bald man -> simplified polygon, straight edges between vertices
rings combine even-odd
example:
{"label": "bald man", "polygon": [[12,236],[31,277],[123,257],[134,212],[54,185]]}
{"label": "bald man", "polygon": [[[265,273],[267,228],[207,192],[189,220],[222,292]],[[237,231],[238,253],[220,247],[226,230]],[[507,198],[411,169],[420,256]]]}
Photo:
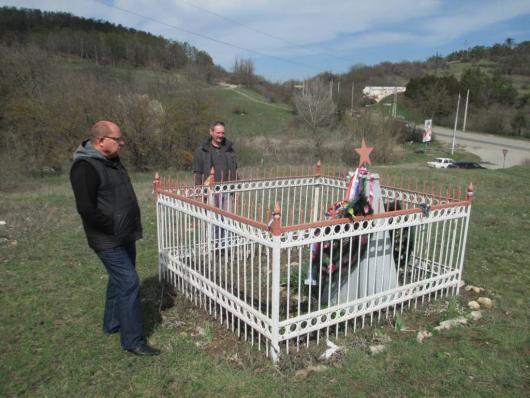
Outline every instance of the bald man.
{"label": "bald man", "polygon": [[106,268],[109,277],[107,288],[103,324],[103,331],[107,334],[120,332],[121,345],[124,350],[137,355],[145,356],[158,355],[160,351],[147,345],[143,332],[140,305],[139,278],[135,268],[136,254],[135,242],[143,236],[138,202],[127,172],[120,161],[119,154],[125,143],[124,139],[119,127],[111,121],[99,121],[91,128],[91,137],[82,142],[74,153],[70,176],[71,182],[75,197],[77,210],[81,217],[89,246],[94,250]]}

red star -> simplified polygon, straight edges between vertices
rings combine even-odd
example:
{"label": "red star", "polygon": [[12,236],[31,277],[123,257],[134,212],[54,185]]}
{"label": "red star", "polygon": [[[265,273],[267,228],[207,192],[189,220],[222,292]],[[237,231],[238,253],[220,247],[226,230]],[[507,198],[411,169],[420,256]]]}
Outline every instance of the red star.
{"label": "red star", "polygon": [[373,151],[373,147],[368,147],[366,146],[364,138],[363,137],[361,148],[355,148],[355,151],[359,154],[360,158],[359,162],[359,166],[363,166],[366,162],[367,163],[371,166],[371,161],[369,156],[372,151]]}

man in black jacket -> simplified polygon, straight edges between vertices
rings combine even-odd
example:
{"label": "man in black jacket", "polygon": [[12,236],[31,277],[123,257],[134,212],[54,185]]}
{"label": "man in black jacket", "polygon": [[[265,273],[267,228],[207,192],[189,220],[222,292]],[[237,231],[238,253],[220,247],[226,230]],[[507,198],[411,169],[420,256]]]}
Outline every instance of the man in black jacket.
{"label": "man in black jacket", "polygon": [[215,171],[215,181],[217,182],[234,180],[237,179],[237,166],[236,157],[232,142],[225,138],[225,124],[221,121],[214,121],[209,128],[209,137],[199,146],[195,150],[192,167],[194,175],[195,185],[201,185],[210,175],[212,166]]}
{"label": "man in black jacket", "polygon": [[122,349],[137,355],[158,355],[160,351],[147,345],[143,333],[139,292],[140,284],[138,275],[135,268],[136,252],[135,242],[143,236],[138,202],[129,177],[119,158],[119,153],[125,142],[118,125],[108,121],[99,121],[91,128],[91,138],[83,141],[74,154],[74,159],[70,175],[71,182],[75,197],[77,210],[81,216],[89,246],[94,250],[106,268],[109,276],[103,324],[103,332],[108,333],[120,332]]}

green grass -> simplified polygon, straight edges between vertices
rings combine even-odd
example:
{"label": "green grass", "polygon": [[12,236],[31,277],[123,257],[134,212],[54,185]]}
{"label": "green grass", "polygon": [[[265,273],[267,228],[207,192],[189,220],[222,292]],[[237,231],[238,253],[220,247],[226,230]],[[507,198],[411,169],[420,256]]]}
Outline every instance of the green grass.
{"label": "green grass", "polygon": [[[275,104],[266,104],[259,102],[255,102],[240,94],[234,89],[219,88],[211,89],[210,93],[214,102],[214,107],[223,118],[227,124],[227,136],[231,137],[235,139],[242,138],[252,138],[261,136],[276,137],[280,137],[293,130],[291,126],[295,117],[289,109],[281,109]],[[257,100],[266,102],[267,101],[256,93],[249,94],[247,89],[244,93],[249,95]]]}
{"label": "green grass", "polygon": [[432,160],[437,157],[448,157],[458,161],[469,161],[480,162],[480,157],[463,150],[457,147],[453,155],[451,155],[450,146],[451,145],[434,140],[426,144],[420,143],[408,143],[403,145],[404,151],[404,155],[401,162],[408,163],[421,163],[424,167],[427,162]]}
{"label": "green grass", "polygon": [[226,136],[235,143],[239,163],[256,166],[276,164],[280,161],[284,164],[315,163],[311,141],[307,144],[303,142],[308,139],[308,133],[303,128],[299,128],[296,124],[295,116],[287,105],[270,103],[263,97],[252,90],[237,88],[214,87],[210,89],[208,93],[220,118],[226,122]]}
{"label": "green grass", "polygon": [[440,70],[439,73],[441,75],[454,75],[458,80],[464,72],[468,69],[473,68],[479,68],[480,70],[489,74],[493,74],[495,70],[499,68],[499,64],[497,62],[486,60],[482,60],[478,62],[452,62],[448,64],[448,68]]}
{"label": "green grass", "polygon": [[509,77],[511,81],[512,81],[514,86],[518,91],[521,97],[522,96],[528,94],[530,94],[530,76],[520,75],[510,75]]}
{"label": "green grass", "polygon": [[[342,359],[324,371],[299,380],[294,377],[295,371],[305,364],[316,362],[317,355],[301,354],[302,359],[285,359],[276,370],[268,359],[214,321],[210,322],[202,311],[196,310],[179,295],[173,302],[166,294],[159,313],[161,293],[158,283],[154,199],[151,194],[151,175],[141,174],[132,176],[142,206],[145,237],[139,244],[138,268],[141,277],[145,328],[151,342],[163,349],[163,355],[155,358],[136,358],[120,351],[118,336],[103,336],[101,329],[106,273],[96,256],[88,249],[66,177],[58,177],[20,182],[16,189],[1,193],[0,219],[8,224],[0,227],[0,237],[7,237],[8,242],[0,245],[0,333],[0,396],[301,396],[528,396],[529,313],[528,290],[530,283],[528,264],[530,169],[518,167],[501,170],[413,170],[412,175],[441,182],[464,183],[472,179],[476,186],[476,198],[473,206],[464,273],[466,282],[486,288],[485,294],[495,300],[494,309],[485,312],[482,321],[437,334],[420,345],[415,340],[415,334],[405,330],[424,327],[430,330],[446,315],[425,316],[421,311],[406,311],[403,317],[404,330],[383,326],[363,330],[340,341],[348,350]],[[383,336],[391,337],[387,351],[375,356],[367,354],[366,343]],[[410,167],[405,165],[375,168],[383,174],[410,174]],[[452,302],[448,306],[451,312],[458,303]],[[434,305],[445,306],[443,299]]]}
{"label": "green grass", "polygon": [[[449,64],[447,69],[442,69],[435,71],[438,76],[452,75],[456,78],[459,79],[466,70],[472,68],[477,68],[491,76],[500,68],[499,63],[494,61],[484,60],[477,62],[453,62]],[[502,76],[511,81],[514,87],[518,91],[519,97],[529,93],[530,93],[530,77],[525,75],[505,74]]]}

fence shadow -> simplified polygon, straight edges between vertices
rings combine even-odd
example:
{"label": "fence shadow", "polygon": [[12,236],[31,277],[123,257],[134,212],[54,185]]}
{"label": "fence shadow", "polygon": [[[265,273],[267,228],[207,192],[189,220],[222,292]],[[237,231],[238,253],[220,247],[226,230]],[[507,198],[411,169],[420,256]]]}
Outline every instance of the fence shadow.
{"label": "fence shadow", "polygon": [[144,333],[147,338],[152,334],[157,325],[158,325],[162,322],[161,311],[168,308],[172,307],[174,304],[172,297],[168,294],[167,289],[163,290],[164,282],[159,282],[158,276],[151,276],[151,277],[144,279],[141,284],[141,299]]}

